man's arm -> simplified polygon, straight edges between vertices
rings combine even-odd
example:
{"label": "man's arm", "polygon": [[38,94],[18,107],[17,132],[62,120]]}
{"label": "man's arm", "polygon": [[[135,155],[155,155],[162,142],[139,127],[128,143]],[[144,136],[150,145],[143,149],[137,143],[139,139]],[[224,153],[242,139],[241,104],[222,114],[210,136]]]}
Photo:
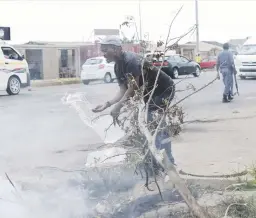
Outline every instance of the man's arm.
{"label": "man's arm", "polygon": [[121,100],[125,94],[127,90],[124,84],[120,84],[120,89],[119,91],[113,99],[109,101],[110,106],[111,105],[115,104]]}
{"label": "man's arm", "polygon": [[235,74],[236,72],[235,63],[234,62],[234,58],[232,52],[229,52],[229,59],[231,67],[231,69],[232,69]]}
{"label": "man's arm", "polygon": [[216,76],[219,80],[220,76],[219,74],[220,62],[220,55],[218,55],[217,60],[216,66],[217,74]]}
{"label": "man's arm", "polygon": [[217,71],[219,71],[220,63],[220,55],[218,55],[217,60],[216,67]]}
{"label": "man's arm", "polygon": [[136,59],[133,59],[127,63],[126,68],[126,72],[128,72],[132,77],[133,80],[134,78],[134,83],[131,85],[132,84],[128,84],[128,88],[123,84],[121,82],[120,86],[120,90],[119,92],[115,97],[115,98],[108,102],[112,105],[118,103],[120,104],[120,106],[131,97],[134,95],[134,91],[138,89],[139,85],[139,78],[141,74],[141,70],[140,65],[139,66]]}
{"label": "man's arm", "polygon": [[137,91],[139,84],[139,76],[135,76],[137,77],[133,77],[135,81],[136,82],[131,85],[128,85],[128,89],[125,92],[123,96],[119,101],[120,104],[122,104],[126,101],[131,97],[134,95],[136,89]]}

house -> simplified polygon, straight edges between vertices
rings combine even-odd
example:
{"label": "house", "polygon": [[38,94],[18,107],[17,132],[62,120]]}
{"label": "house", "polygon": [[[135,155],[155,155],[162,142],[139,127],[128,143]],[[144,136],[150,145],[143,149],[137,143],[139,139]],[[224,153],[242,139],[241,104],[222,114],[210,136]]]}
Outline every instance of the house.
{"label": "house", "polygon": [[[207,58],[211,56],[217,56],[220,51],[222,51],[222,44],[217,42],[211,41],[200,41],[199,44],[199,52],[202,58]],[[194,59],[196,54],[196,42],[187,42],[187,43],[179,45],[179,48],[177,52],[178,53],[190,59]]]}
{"label": "house", "polygon": [[[14,45],[13,46],[24,55],[29,65],[31,75],[31,79],[54,79],[66,77],[80,77],[81,68],[84,63],[87,59],[92,57],[101,56],[100,45],[96,42],[51,42],[37,41],[35,42],[29,42],[24,44]],[[138,44],[125,44],[123,46],[125,50],[136,52],[138,53],[140,49]]]}

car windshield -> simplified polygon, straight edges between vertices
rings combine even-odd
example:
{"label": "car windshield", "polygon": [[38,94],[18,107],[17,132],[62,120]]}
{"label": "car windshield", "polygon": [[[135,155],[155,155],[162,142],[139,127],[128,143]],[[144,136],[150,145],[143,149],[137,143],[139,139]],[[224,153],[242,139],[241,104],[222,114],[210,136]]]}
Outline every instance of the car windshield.
{"label": "car windshield", "polygon": [[238,54],[243,55],[256,55],[256,44],[252,45],[244,45],[238,53]]}
{"label": "car windshield", "polygon": [[167,59],[171,56],[167,56],[163,57],[161,56],[159,59],[159,61],[163,61],[163,59],[165,60],[169,60]]}

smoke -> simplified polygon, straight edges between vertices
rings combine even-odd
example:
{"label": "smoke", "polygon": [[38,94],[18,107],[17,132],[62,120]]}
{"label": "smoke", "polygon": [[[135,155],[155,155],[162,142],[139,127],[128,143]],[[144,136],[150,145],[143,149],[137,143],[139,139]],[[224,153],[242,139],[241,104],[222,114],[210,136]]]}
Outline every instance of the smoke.
{"label": "smoke", "polygon": [[89,213],[86,200],[87,198],[87,193],[85,189],[80,185],[73,185],[69,182],[60,180],[58,184],[52,182],[47,184],[41,183],[36,184],[28,183],[15,183],[15,190],[12,186],[8,180],[1,179],[0,184],[0,217],[7,218],[46,218],[78,218],[87,217]]}
{"label": "smoke", "polygon": [[105,144],[111,143],[115,143],[118,139],[122,138],[125,134],[125,132],[121,130],[122,129],[117,126],[111,125],[113,121],[109,114],[99,116],[99,114],[96,114],[92,112],[92,105],[88,100],[86,97],[86,93],[81,93],[78,92],[70,94],[68,92],[67,94],[61,98],[62,103],[69,106],[75,110],[84,124],[92,129],[101,139]]}

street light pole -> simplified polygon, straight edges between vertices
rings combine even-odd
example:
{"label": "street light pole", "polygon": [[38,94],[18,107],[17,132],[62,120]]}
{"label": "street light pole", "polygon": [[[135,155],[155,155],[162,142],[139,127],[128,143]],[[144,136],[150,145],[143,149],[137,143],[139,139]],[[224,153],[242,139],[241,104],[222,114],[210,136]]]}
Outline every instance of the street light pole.
{"label": "street light pole", "polygon": [[140,30],[140,39],[138,40],[142,40],[142,25],[141,12],[141,0],[139,0],[139,16]]}
{"label": "street light pole", "polygon": [[198,0],[195,0],[195,9],[196,23],[196,52],[198,55],[199,51],[199,26],[198,11]]}

